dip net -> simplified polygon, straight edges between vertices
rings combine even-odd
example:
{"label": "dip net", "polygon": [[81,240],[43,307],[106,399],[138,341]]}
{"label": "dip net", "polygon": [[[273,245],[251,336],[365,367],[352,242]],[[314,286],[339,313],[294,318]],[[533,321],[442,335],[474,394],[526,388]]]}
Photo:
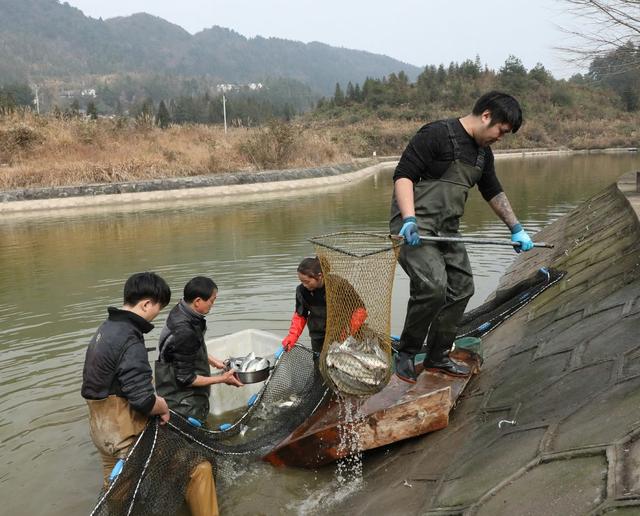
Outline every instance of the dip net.
{"label": "dip net", "polygon": [[327,316],[325,338],[319,361],[320,372],[332,391],[359,397],[369,396],[381,390],[388,382],[392,373],[390,325],[391,313],[391,297],[398,249],[402,241],[385,235],[362,232],[339,232],[312,238],[322,270],[326,292]]}

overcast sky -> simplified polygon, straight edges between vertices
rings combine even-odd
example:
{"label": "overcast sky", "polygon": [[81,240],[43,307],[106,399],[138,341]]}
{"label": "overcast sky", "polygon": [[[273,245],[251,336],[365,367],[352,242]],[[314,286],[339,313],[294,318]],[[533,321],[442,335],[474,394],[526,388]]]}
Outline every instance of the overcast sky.
{"label": "overcast sky", "polygon": [[477,53],[490,68],[498,69],[510,54],[518,56],[529,70],[539,61],[558,78],[571,76],[576,71],[563,60],[562,53],[554,48],[568,44],[567,37],[558,26],[570,26],[573,21],[562,1],[552,0],[368,0],[180,0],[67,0],[70,5],[80,8],[87,16],[107,18],[145,12],[158,16],[178,25],[192,33],[216,25],[232,29],[247,37],[261,36],[282,38],[306,42],[318,41],[332,45],[384,54],[418,66],[474,59]]}

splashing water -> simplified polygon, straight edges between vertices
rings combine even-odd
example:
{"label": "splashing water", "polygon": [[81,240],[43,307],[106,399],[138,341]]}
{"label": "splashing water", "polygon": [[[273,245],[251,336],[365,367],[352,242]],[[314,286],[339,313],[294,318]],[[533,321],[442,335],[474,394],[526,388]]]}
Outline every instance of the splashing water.
{"label": "splashing water", "polygon": [[358,489],[362,488],[364,484],[363,475],[362,450],[358,431],[358,427],[364,420],[364,416],[361,411],[362,401],[356,398],[350,397],[338,396],[339,412],[339,420],[343,422],[338,426],[339,438],[338,451],[341,455],[346,453],[346,456],[338,461],[336,467],[336,478],[338,485]]}
{"label": "splashing water", "polygon": [[338,427],[339,440],[337,449],[340,454],[347,453],[345,457],[337,461],[334,480],[328,485],[320,489],[316,487],[309,491],[306,500],[302,503],[289,503],[286,509],[293,510],[300,516],[309,516],[317,514],[321,511],[326,511],[330,506],[341,503],[350,496],[364,487],[362,452],[358,427],[364,420],[364,414],[360,411],[363,401],[353,397],[338,395],[339,419],[342,423]]}

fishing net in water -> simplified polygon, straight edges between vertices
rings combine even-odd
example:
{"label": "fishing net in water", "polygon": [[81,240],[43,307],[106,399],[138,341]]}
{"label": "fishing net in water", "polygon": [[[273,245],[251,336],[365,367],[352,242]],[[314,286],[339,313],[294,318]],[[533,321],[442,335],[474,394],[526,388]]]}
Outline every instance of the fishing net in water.
{"label": "fishing net in water", "polygon": [[322,375],[327,383],[334,391],[355,396],[368,396],[380,391],[389,381],[391,374],[391,341],[390,332],[391,298],[398,248],[401,242],[388,236],[363,232],[340,232],[312,238],[322,269],[326,292],[327,316],[325,338],[319,364]]}
{"label": "fishing net in water", "polygon": [[156,417],[152,419],[131,450],[121,473],[102,494],[91,515],[159,515],[176,514],[184,504],[187,482],[194,467],[204,461],[209,461],[214,468],[217,486],[230,485],[251,462],[262,457],[287,436],[313,413],[328,391],[313,362],[312,351],[301,346],[296,346],[277,360],[273,372],[256,398],[243,414],[224,431],[194,427],[173,411],[167,425],[159,425]]}

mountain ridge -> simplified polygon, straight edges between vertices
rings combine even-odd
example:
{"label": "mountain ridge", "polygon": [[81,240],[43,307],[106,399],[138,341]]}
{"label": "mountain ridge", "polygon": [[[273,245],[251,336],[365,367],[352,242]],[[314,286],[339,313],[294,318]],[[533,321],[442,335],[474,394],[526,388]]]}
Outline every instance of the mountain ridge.
{"label": "mountain ridge", "polygon": [[276,37],[257,36],[249,38],[232,29],[215,25],[192,34],[176,24],[144,12],[102,20],[88,17],[79,9],[56,0],[0,0],[0,48],[4,49],[0,64],[0,80],[8,81],[77,78],[82,76],[136,73],[143,74],[172,74],[190,77],[209,77],[220,82],[254,82],[270,77],[289,77],[305,83],[322,94],[332,93],[336,83],[362,82],[368,77],[380,77],[403,70],[413,80],[421,72],[420,68],[385,55],[334,46],[315,41],[307,43]]}

